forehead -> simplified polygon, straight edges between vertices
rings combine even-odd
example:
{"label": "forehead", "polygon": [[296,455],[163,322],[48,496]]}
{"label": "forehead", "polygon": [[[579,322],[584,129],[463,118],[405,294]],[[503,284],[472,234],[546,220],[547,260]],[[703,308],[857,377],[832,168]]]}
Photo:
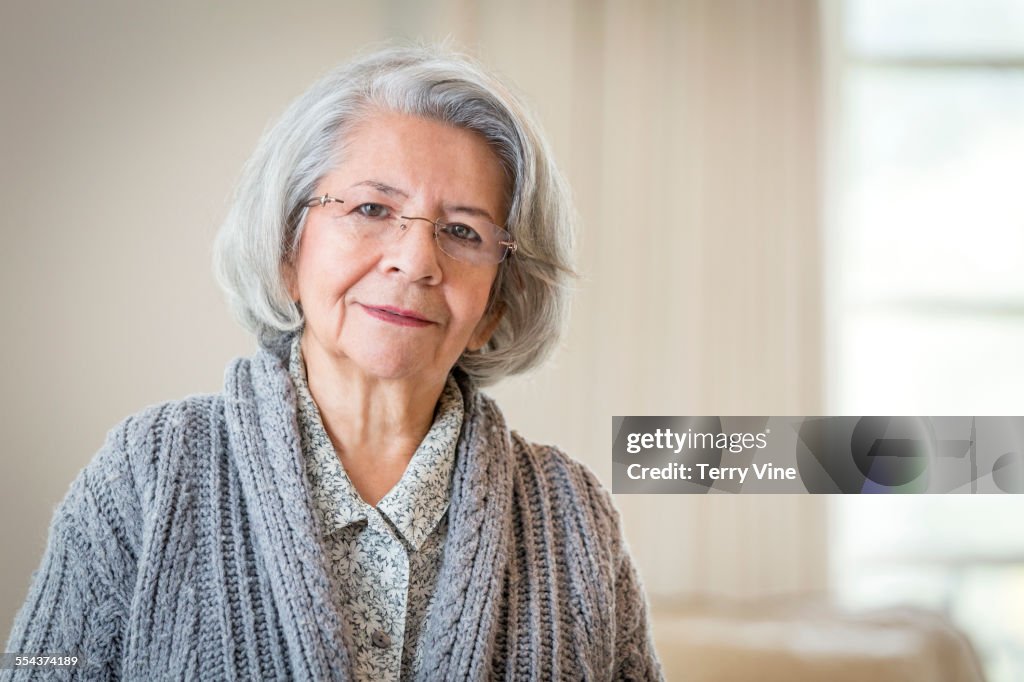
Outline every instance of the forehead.
{"label": "forehead", "polygon": [[357,185],[378,182],[401,190],[412,200],[482,207],[498,221],[504,222],[507,191],[506,175],[498,156],[479,133],[424,118],[390,112],[373,112],[358,122],[345,134],[339,153],[339,164],[325,178],[331,191],[343,191]]}

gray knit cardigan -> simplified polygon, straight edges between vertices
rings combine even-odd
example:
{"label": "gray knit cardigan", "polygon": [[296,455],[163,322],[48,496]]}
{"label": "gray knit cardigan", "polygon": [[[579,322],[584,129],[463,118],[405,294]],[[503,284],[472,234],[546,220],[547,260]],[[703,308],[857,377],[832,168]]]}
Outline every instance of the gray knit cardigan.
{"label": "gray knit cardigan", "polygon": [[[251,359],[237,359],[227,369],[223,394],[191,397],[147,409],[113,429],[101,450],[75,481],[53,517],[47,549],[14,625],[6,651],[58,654],[82,651],[88,664],[72,673],[81,679],[340,680],[350,678],[348,658],[323,559],[319,528],[308,493],[297,429],[294,391],[283,356],[263,349]],[[624,544],[610,496],[586,468],[553,448],[531,444],[509,429],[496,405],[462,377],[466,411],[452,483],[449,530],[438,585],[424,624],[424,656],[430,663],[426,678],[440,680],[661,679],[638,578]],[[3,670],[0,679],[20,679],[27,672]]]}

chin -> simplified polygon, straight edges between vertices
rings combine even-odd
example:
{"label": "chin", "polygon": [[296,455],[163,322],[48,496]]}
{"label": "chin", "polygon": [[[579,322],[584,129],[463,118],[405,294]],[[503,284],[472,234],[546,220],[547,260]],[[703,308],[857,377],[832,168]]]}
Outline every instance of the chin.
{"label": "chin", "polygon": [[358,368],[366,375],[385,380],[397,380],[421,375],[424,369],[423,363],[409,353],[393,352],[381,352],[378,348],[362,353],[353,353],[349,357]]}

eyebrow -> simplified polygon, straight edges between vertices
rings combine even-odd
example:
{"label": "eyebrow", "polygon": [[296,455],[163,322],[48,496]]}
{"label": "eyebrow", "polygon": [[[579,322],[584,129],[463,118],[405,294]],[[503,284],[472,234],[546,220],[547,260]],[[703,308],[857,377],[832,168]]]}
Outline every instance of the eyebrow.
{"label": "eyebrow", "polygon": [[353,185],[350,187],[368,186],[390,196],[400,196],[405,198],[409,198],[409,194],[407,192],[383,182],[376,180],[364,180]]}
{"label": "eyebrow", "polygon": [[443,206],[446,213],[460,213],[483,218],[494,225],[494,218],[484,209],[472,206],[454,205],[446,205]]}
{"label": "eyebrow", "polygon": [[[478,207],[458,204],[454,205],[444,203],[442,207],[446,214],[455,213],[459,213],[483,218],[494,224],[494,219],[488,211]],[[406,191],[378,180],[369,179],[354,184],[350,187],[367,186],[377,190],[389,196],[397,196],[407,199],[411,196]]]}

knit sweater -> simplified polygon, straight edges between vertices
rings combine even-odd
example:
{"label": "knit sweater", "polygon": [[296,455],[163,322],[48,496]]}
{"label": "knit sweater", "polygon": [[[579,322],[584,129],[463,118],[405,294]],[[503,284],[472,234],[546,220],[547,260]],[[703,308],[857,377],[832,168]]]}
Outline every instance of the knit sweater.
{"label": "knit sweater", "polygon": [[[223,394],[192,397],[146,409],[113,429],[95,459],[80,473],[53,517],[47,549],[15,622],[6,652],[83,653],[88,663],[71,671],[76,679],[342,680],[350,677],[350,664],[323,557],[322,535],[304,472],[293,389],[284,352],[262,350],[252,358],[235,360],[227,369]],[[661,679],[638,577],[624,544],[611,497],[588,469],[555,449],[528,442],[509,428],[494,402],[460,376],[466,412],[452,479],[449,526],[438,584],[423,626],[422,654],[430,667],[420,677],[440,680]],[[2,670],[0,680],[22,679],[27,670]]]}

